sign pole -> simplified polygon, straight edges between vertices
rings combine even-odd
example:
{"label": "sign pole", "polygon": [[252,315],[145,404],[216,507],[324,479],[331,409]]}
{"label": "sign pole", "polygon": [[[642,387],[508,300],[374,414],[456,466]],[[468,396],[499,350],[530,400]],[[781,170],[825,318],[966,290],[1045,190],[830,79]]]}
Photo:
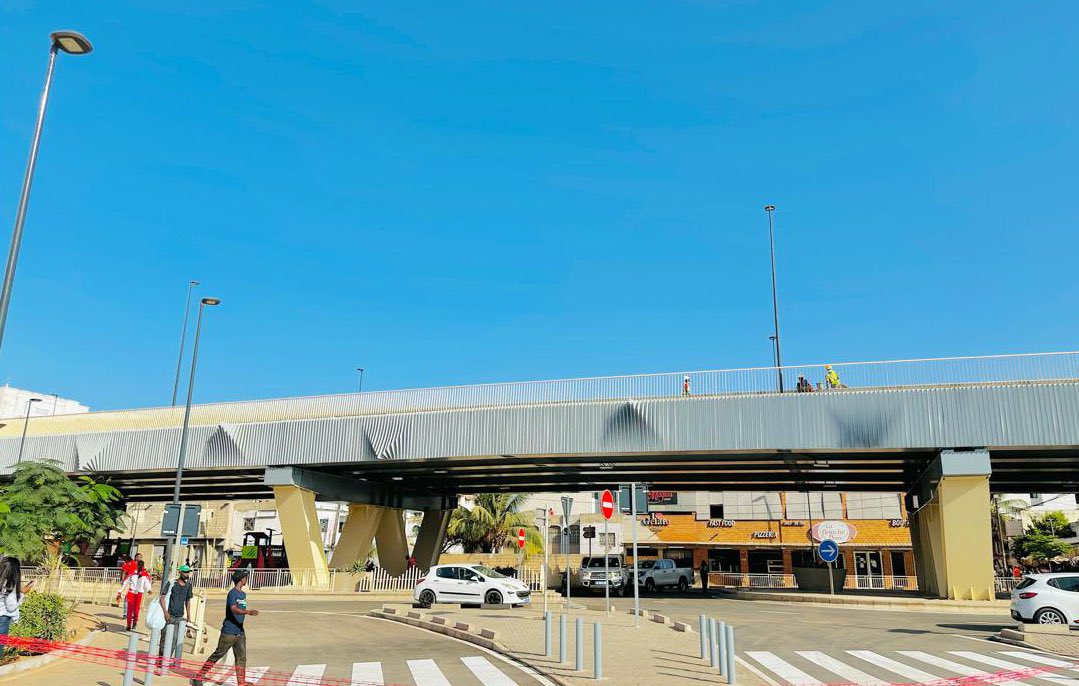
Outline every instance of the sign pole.
{"label": "sign pole", "polygon": [[549,553],[549,510],[545,506],[544,511],[544,539],[543,543],[544,557],[544,562],[542,578],[543,578],[543,608],[545,616],[548,610],[548,599],[547,595],[548,585]]}
{"label": "sign pole", "polygon": [[636,497],[635,498],[636,482],[630,484],[631,511],[633,540],[633,555],[634,559],[633,566],[632,580],[634,592],[634,608],[635,628],[639,628],[640,609],[639,596],[638,571],[638,535],[637,531],[638,525],[637,518]]}
{"label": "sign pole", "polygon": [[834,589],[833,566],[833,562],[828,562],[829,577],[829,581],[830,595],[834,595]]}
{"label": "sign pole", "polygon": [[603,550],[605,565],[605,595],[606,613],[610,614],[610,584],[611,582],[609,568],[609,520],[605,519],[604,526],[604,543]]}

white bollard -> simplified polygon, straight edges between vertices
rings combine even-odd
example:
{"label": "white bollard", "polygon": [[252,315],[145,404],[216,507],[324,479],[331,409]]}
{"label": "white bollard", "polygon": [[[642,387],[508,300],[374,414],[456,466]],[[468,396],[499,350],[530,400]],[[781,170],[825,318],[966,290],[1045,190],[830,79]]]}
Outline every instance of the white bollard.
{"label": "white bollard", "polygon": [[583,671],[584,667],[584,638],[583,619],[577,616],[575,623],[575,671]]}
{"label": "white bollard", "polygon": [[727,664],[726,673],[727,683],[731,685],[736,684],[736,678],[735,659],[736,655],[735,650],[735,643],[734,628],[732,625],[728,625],[725,632],[726,640],[726,652]]}
{"label": "white bollard", "polygon": [[158,652],[160,647],[161,635],[161,630],[150,630],[149,649],[147,659],[147,667],[144,682],[144,686],[152,686],[153,678],[157,670],[158,658]]}
{"label": "white bollard", "polygon": [[567,618],[565,614],[560,615],[559,630],[559,664],[564,664],[568,661],[567,648]]}
{"label": "white bollard", "polygon": [[128,644],[125,659],[125,668],[122,682],[123,686],[132,686],[136,667],[138,644],[138,634],[130,630],[128,638]]}
{"label": "white bollard", "polygon": [[551,612],[544,612],[545,630],[545,657],[551,657],[553,649],[553,642],[552,638],[553,626],[553,616]]}
{"label": "white bollard", "polygon": [[715,635],[717,636],[718,654],[717,666],[721,676],[725,676],[727,667],[726,658],[726,641],[725,637],[726,631],[726,623],[722,621],[717,621]]}
{"label": "white bollard", "polygon": [[700,657],[702,660],[707,658],[708,654],[708,637],[707,620],[705,614],[699,614],[699,621],[700,645]]}
{"label": "white bollard", "polygon": [[597,621],[594,625],[594,635],[593,639],[594,643],[594,679],[599,680],[603,678],[602,661],[602,624]]}

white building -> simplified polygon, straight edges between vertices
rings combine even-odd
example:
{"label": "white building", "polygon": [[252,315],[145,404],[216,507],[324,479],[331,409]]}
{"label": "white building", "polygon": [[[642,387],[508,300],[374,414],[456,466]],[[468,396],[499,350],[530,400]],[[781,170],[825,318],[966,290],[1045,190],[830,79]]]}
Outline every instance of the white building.
{"label": "white building", "polygon": [[[74,400],[60,397],[54,394],[20,389],[6,385],[0,388],[0,418],[12,419],[25,418],[29,408],[30,418],[36,417],[71,414],[85,413],[89,411],[88,407]],[[38,402],[29,402],[35,398]]]}

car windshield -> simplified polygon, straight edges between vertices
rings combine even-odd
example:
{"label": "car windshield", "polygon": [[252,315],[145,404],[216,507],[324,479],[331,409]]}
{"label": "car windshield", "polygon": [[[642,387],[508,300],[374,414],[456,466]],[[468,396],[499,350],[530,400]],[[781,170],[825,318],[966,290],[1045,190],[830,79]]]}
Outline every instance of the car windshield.
{"label": "car windshield", "polygon": [[[600,557],[594,557],[587,560],[586,567],[591,568],[604,568],[604,558]],[[608,557],[608,565],[611,567],[619,567],[620,563],[618,557]]]}
{"label": "car windshield", "polygon": [[499,573],[483,565],[472,565],[471,569],[489,578],[506,578],[505,575]]}
{"label": "car windshield", "polygon": [[655,565],[655,560],[647,560],[639,563],[638,568],[641,569],[652,569]]}

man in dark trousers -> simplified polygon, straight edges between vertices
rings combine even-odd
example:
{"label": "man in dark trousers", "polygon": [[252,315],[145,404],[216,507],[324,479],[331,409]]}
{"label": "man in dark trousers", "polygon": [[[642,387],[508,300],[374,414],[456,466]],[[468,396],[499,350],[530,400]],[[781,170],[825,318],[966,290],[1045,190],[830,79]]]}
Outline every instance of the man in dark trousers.
{"label": "man in dark trousers", "polygon": [[701,561],[700,568],[700,572],[702,591],[707,595],[709,578],[709,563],[707,559]]}
{"label": "man in dark trousers", "polygon": [[234,657],[236,682],[238,686],[247,686],[246,675],[247,656],[246,651],[246,639],[244,629],[244,621],[247,616],[256,616],[260,613],[256,610],[248,610],[247,605],[246,594],[243,590],[247,584],[248,570],[239,568],[231,575],[235,586],[227,594],[225,615],[217,647],[202,666],[197,674],[191,681],[191,686],[202,686],[204,678],[211,668],[231,650]]}

